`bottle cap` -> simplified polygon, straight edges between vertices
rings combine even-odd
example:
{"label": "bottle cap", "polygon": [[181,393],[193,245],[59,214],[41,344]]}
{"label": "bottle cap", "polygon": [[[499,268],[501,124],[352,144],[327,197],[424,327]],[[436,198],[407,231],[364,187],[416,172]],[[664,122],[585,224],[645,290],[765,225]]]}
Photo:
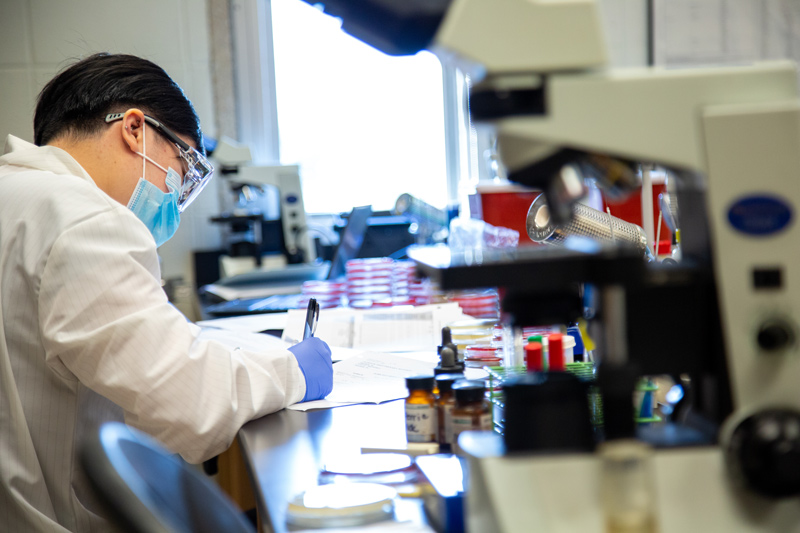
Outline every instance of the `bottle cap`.
{"label": "bottle cap", "polygon": [[580,328],[576,326],[567,329],[567,334],[573,337],[575,341],[575,345],[573,349],[573,352],[575,355],[584,354],[585,350],[584,346],[580,332]]}
{"label": "bottle cap", "polygon": [[482,401],[485,397],[485,386],[482,381],[470,380],[464,380],[453,384],[452,389],[454,391],[457,404],[458,403],[466,403]]}
{"label": "bottle cap", "polygon": [[409,391],[416,390],[427,390],[432,391],[434,388],[434,376],[426,375],[417,375],[419,376],[406,377],[406,387]]}
{"label": "bottle cap", "polygon": [[524,347],[526,358],[526,364],[528,372],[540,371],[543,370],[543,350],[541,342],[528,342]]}
{"label": "bottle cap", "polygon": [[455,361],[456,359],[454,351],[450,347],[445,346],[441,352],[441,357],[440,366],[445,367],[450,367],[455,365]]}
{"label": "bottle cap", "polygon": [[440,365],[434,368],[434,375],[450,373],[457,373],[462,370],[456,361],[456,357],[454,352],[450,347],[444,346],[440,352],[441,358]]}
{"label": "bottle cap", "polygon": [[451,391],[454,384],[458,381],[465,379],[464,374],[462,373],[449,373],[445,374],[440,374],[435,377],[436,384],[440,392],[446,392]]}
{"label": "bottle cap", "polygon": [[548,336],[548,342],[549,347],[548,351],[549,369],[551,371],[565,371],[565,363],[563,349],[563,336],[559,333],[555,333]]}
{"label": "bottle cap", "polygon": [[454,342],[450,342],[445,346],[447,347],[453,350],[453,351],[456,356],[456,359],[458,362],[459,358],[459,352],[457,344],[453,343]]}
{"label": "bottle cap", "polygon": [[463,373],[465,366],[464,355],[463,351],[459,352],[457,344],[451,342],[446,346],[452,349],[456,356],[456,364],[460,369]]}

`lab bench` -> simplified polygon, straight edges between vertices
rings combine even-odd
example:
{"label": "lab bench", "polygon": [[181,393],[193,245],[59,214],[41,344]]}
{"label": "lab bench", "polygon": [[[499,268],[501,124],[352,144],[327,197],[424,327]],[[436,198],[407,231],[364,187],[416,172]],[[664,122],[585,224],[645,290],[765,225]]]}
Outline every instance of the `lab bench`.
{"label": "lab bench", "polygon": [[[330,461],[359,456],[362,448],[387,449],[401,449],[406,447],[404,400],[398,400],[380,404],[363,404],[303,412],[285,409],[250,422],[241,429],[238,436],[245,464],[249,471],[255,495],[261,533],[282,533],[294,530],[287,523],[287,506],[292,497],[319,484],[320,473]],[[421,500],[417,498],[397,498],[394,512],[396,521],[409,521],[419,524],[426,524]]]}

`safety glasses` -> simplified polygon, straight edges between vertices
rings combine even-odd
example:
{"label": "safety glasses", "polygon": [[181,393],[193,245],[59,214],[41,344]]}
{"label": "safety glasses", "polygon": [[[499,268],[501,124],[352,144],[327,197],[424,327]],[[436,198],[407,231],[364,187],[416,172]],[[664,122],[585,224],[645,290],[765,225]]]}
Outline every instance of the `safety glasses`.
{"label": "safety glasses", "polygon": [[[174,132],[152,117],[145,115],[145,121],[154,128],[168,140],[177,146],[181,158],[186,162],[187,170],[183,177],[182,185],[178,200],[178,211],[182,213],[200,193],[213,176],[213,167],[205,156],[178,137]],[[112,113],[105,116],[105,122],[110,123],[124,118],[124,113]]]}

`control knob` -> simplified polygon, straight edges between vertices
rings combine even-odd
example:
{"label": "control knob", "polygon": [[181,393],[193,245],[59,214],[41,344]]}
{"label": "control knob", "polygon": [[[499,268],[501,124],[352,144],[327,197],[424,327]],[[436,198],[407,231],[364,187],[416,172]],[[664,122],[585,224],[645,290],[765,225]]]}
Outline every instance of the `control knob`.
{"label": "control knob", "polygon": [[747,418],[738,425],[732,434],[727,451],[728,465],[733,476],[742,482],[744,486],[758,494],[770,498],[781,498],[800,495],[800,413],[787,409],[772,409],[760,412]]}
{"label": "control knob", "polygon": [[759,347],[768,352],[774,352],[782,350],[789,347],[794,341],[793,327],[784,321],[772,319],[762,324],[758,331],[756,340]]}

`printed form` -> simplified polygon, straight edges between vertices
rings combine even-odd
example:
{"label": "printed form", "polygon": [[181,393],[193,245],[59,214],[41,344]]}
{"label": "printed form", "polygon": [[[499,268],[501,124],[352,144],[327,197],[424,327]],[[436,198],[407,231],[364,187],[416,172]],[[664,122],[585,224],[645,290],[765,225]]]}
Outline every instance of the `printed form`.
{"label": "printed form", "polygon": [[380,403],[406,397],[405,377],[422,374],[431,375],[436,364],[435,355],[427,361],[386,353],[365,352],[335,364],[333,368],[333,391],[323,400],[300,403],[288,407],[288,409],[305,411],[312,409],[326,408],[361,403]]}
{"label": "printed form", "polygon": [[[324,340],[331,346],[338,346],[363,350],[394,352],[432,350],[441,343],[441,329],[448,324],[466,318],[456,302],[413,307],[409,306],[364,310],[359,310],[344,308],[322,309],[315,335]],[[289,343],[302,336],[305,318],[305,310],[293,310],[288,313],[286,324],[282,338]]]}

